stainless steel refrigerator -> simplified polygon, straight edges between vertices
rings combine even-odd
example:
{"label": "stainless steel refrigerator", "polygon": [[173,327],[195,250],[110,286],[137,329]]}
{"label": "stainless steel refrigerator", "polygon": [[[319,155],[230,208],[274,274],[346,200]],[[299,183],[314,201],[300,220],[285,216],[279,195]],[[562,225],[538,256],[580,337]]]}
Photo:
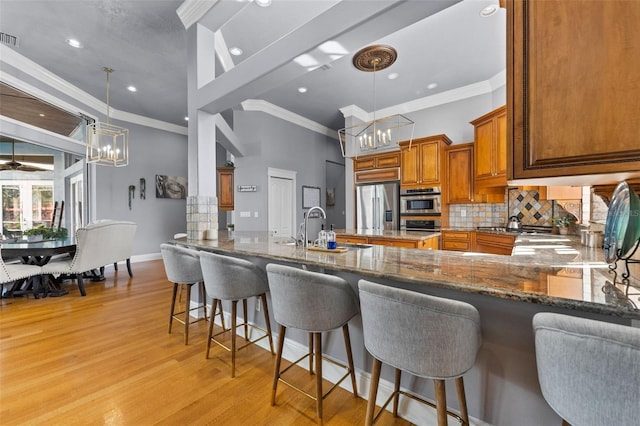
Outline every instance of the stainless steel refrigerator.
{"label": "stainless steel refrigerator", "polygon": [[356,204],[356,228],[362,230],[399,230],[399,182],[387,182],[383,183],[367,184],[356,185],[356,191],[357,195]]}

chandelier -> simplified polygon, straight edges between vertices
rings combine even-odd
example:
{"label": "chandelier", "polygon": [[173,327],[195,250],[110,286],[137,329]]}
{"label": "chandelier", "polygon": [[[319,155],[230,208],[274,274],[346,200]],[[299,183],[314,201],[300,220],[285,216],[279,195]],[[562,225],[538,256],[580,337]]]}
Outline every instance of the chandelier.
{"label": "chandelier", "polygon": [[[338,130],[338,136],[343,157],[357,157],[358,153],[384,148],[397,143],[404,138],[400,138],[401,133],[408,135],[410,149],[415,123],[404,115],[398,114],[376,119],[376,88],[375,73],[392,65],[397,58],[397,52],[393,47],[384,45],[374,45],[363,48],[354,55],[352,63],[359,70],[373,73],[373,120],[357,124]],[[409,126],[406,133],[400,132],[405,126]]]}
{"label": "chandelier", "polygon": [[110,75],[114,70],[105,66],[103,69],[107,75],[106,122],[95,122],[88,125],[86,133],[87,139],[86,162],[98,165],[120,167],[128,165],[128,129],[117,126],[110,123],[109,89]]}

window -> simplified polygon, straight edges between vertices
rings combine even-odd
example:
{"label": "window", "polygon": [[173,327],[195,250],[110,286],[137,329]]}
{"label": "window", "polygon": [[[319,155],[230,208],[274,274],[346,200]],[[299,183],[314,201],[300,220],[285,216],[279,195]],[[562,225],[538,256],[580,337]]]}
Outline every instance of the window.
{"label": "window", "polygon": [[39,225],[51,226],[53,211],[53,180],[47,180],[29,181],[21,180],[15,180],[11,181],[0,181],[1,192],[2,216],[2,234],[9,237],[20,236],[23,231],[27,230]]}

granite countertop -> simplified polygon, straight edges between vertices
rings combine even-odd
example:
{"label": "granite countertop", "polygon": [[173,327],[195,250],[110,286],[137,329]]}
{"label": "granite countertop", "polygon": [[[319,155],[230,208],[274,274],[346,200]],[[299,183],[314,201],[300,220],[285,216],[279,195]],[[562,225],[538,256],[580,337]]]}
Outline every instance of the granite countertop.
{"label": "granite countertop", "polygon": [[384,278],[465,292],[472,292],[499,298],[534,303],[628,318],[640,319],[639,298],[640,284],[635,276],[630,287],[622,284],[613,285],[614,274],[610,272],[602,250],[580,245],[579,237],[541,234],[529,234],[517,235],[512,256],[435,250],[419,250],[375,245],[367,248],[352,248],[344,253],[330,253],[304,250],[291,241],[269,237],[267,232],[235,232],[230,235],[226,232],[218,232],[218,240],[173,240],[177,243],[215,252],[259,257],[274,261],[296,262],[328,269],[359,274],[365,277]]}

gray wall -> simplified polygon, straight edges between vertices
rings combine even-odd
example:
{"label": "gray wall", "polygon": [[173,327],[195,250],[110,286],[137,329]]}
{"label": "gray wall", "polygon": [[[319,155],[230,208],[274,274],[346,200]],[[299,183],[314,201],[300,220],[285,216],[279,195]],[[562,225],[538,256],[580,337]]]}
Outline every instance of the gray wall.
{"label": "gray wall", "polygon": [[469,122],[505,104],[507,95],[503,86],[494,92],[440,105],[414,112],[405,115],[415,122],[414,139],[439,134],[445,134],[452,140],[453,144],[472,142],[474,138],[474,128]]}
{"label": "gray wall", "polygon": [[[130,123],[119,122],[111,120],[114,124],[128,128],[130,144],[129,150],[130,158],[128,166],[119,168],[97,167],[96,178],[96,205],[97,219],[111,219],[132,221],[138,224],[133,250],[134,254],[158,253],[160,243],[167,241],[176,233],[186,231],[186,199],[158,199],[155,195],[155,175],[160,174],[187,177],[187,136],[172,133]],[[128,185],[135,185],[135,197],[132,203],[132,210],[128,209]],[[146,179],[146,200],[140,200],[140,178]],[[212,178],[215,178],[215,166],[212,165]]]}
{"label": "gray wall", "polygon": [[[325,192],[326,188],[326,159],[344,164],[337,141],[325,136],[261,112],[234,111],[234,130],[246,149],[245,156],[235,158],[235,185],[257,185],[257,192],[235,193],[235,220],[236,230],[265,231],[268,226],[268,202],[267,197],[268,167],[296,171],[297,210],[296,223],[303,221],[301,186],[313,186],[321,188],[321,207],[326,208]],[[251,218],[240,218],[240,211],[251,211]],[[257,210],[258,218],[252,217]]]}

